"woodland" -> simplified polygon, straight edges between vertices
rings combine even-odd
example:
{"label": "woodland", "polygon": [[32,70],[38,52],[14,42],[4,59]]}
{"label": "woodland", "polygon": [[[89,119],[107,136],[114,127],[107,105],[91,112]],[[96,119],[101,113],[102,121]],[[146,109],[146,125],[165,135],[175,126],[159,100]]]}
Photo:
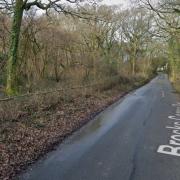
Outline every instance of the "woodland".
{"label": "woodland", "polygon": [[155,1],[147,0],[132,0],[130,6],[126,7],[120,5],[112,6],[103,4],[103,1],[71,0],[0,0],[0,173],[0,179],[13,179],[18,173],[54,147],[58,143],[86,123],[101,111],[131,90],[141,86],[148,82],[159,73],[166,73],[175,88],[176,92],[180,92],[180,4],[179,0],[159,0]]}

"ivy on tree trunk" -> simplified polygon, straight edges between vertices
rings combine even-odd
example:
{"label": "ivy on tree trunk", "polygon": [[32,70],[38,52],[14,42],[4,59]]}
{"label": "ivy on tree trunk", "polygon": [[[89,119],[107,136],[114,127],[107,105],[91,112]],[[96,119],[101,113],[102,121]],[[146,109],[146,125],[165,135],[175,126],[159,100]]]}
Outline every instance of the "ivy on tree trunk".
{"label": "ivy on tree trunk", "polygon": [[11,39],[9,53],[7,65],[7,78],[6,91],[7,95],[12,95],[17,94],[17,67],[18,53],[19,39],[21,27],[21,25],[23,14],[23,9],[24,11],[23,4],[23,0],[16,0],[16,3],[14,9],[14,13],[12,25],[11,35]]}

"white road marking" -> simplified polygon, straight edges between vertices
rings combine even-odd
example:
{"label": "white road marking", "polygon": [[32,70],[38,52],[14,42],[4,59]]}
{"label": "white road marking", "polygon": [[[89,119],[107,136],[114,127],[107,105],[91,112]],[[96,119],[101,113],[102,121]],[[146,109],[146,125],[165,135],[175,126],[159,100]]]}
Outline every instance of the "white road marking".
{"label": "white road marking", "polygon": [[[175,104],[172,104],[172,106],[176,108],[176,114],[174,115],[167,116],[169,117],[167,118],[175,121],[173,125],[173,126],[169,127],[171,126],[166,126],[167,129],[171,129],[172,130],[172,134],[170,138],[169,143],[168,145],[160,145],[157,150],[158,153],[170,155],[175,156],[179,156],[180,158],[180,121],[179,123],[180,119],[180,104],[179,102]],[[163,90],[162,93],[162,97],[164,97],[165,96]]]}
{"label": "white road marking", "polygon": [[177,153],[180,151],[180,147],[175,147],[166,145],[163,145],[159,146],[159,147],[157,151],[159,153],[170,155],[175,156],[180,156],[180,153]]}
{"label": "white road marking", "polygon": [[175,116],[168,116],[169,119],[176,120],[180,121],[180,118],[178,118]]}
{"label": "white road marking", "polygon": [[180,102],[175,103],[177,104],[172,104],[172,106],[179,107],[180,107]]}

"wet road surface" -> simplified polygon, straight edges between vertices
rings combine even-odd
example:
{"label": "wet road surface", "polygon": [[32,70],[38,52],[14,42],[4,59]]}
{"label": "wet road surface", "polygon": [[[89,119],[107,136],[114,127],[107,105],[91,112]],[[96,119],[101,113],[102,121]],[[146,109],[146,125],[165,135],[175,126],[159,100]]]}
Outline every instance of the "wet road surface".
{"label": "wet road surface", "polygon": [[167,116],[175,114],[176,108],[171,105],[178,102],[176,95],[174,93],[166,75],[160,75],[145,86],[131,93],[110,107],[81,129],[69,138],[54,151],[50,153],[31,167],[23,174],[20,177],[20,179],[31,180],[180,180],[180,157],[156,152],[159,146],[164,144],[168,145],[172,132],[165,127],[172,125]]}

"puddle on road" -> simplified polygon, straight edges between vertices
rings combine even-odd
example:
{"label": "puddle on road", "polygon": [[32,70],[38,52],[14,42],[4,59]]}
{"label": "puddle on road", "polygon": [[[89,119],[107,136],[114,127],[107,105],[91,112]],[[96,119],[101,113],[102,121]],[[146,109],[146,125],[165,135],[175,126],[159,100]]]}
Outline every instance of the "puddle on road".
{"label": "puddle on road", "polygon": [[115,112],[114,113],[110,113],[110,111],[115,111],[112,109],[116,108],[114,106],[118,106],[117,102],[116,104],[109,108],[103,112],[98,115],[95,119],[90,121],[88,124],[83,127],[77,132],[76,132],[70,137],[66,140],[65,141],[62,145],[63,147],[63,144],[73,144],[79,142],[77,141],[82,141],[84,139],[88,139],[92,136],[93,139],[95,135],[98,137],[98,134],[104,134],[106,131],[107,130],[112,127],[112,126],[115,122],[115,120],[114,115],[115,117],[117,116]]}

